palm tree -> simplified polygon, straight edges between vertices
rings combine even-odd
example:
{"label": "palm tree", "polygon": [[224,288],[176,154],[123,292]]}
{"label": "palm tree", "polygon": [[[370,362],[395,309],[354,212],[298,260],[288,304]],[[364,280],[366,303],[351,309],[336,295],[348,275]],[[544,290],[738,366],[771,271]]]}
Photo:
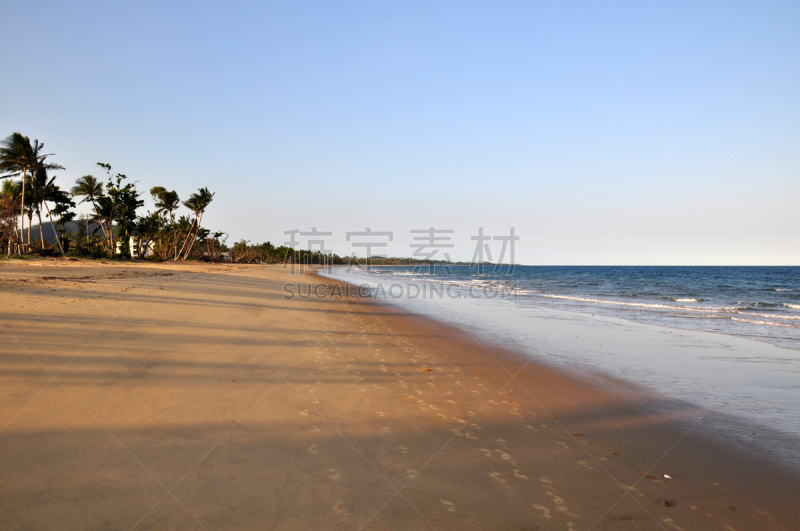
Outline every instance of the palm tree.
{"label": "palm tree", "polygon": [[150,193],[155,201],[156,211],[159,214],[168,213],[170,218],[170,222],[174,223],[173,211],[178,208],[180,202],[179,197],[176,191],[169,191],[163,187],[159,186],[150,188]]}
{"label": "palm tree", "polygon": [[183,259],[187,259],[191,249],[202,219],[203,214],[205,210],[211,202],[215,194],[210,192],[206,187],[198,189],[198,193],[192,193],[188,199],[182,203],[194,213],[193,221],[186,239],[179,255],[184,254]]}
{"label": "palm tree", "polygon": [[[25,187],[28,176],[32,176],[38,167],[42,167],[46,169],[65,169],[61,165],[53,163],[46,163],[45,159],[50,155],[40,153],[45,146],[36,139],[32,145],[29,138],[16,131],[0,143],[0,172],[4,178],[22,175],[21,208],[21,234],[24,234],[25,196]],[[28,240],[30,244],[30,234]]]}
{"label": "palm tree", "polygon": [[[78,204],[88,201],[91,201],[95,214],[95,218],[99,218],[97,206],[97,199],[103,196],[103,184],[91,175],[86,175],[76,180],[76,184],[72,187],[71,191],[72,197],[84,197]],[[100,227],[102,231],[105,240],[107,237],[105,228],[101,223]],[[88,233],[88,224],[87,226],[87,235]]]}
{"label": "palm tree", "polygon": [[49,208],[48,202],[65,205],[74,206],[74,204],[65,192],[60,189],[55,183],[55,177],[48,177],[47,168],[43,165],[38,165],[31,181],[31,199],[33,203],[32,207],[35,211],[39,220],[39,230],[43,247],[45,243],[43,232],[43,225],[41,215],[41,206],[45,207],[60,253],[64,256],[64,250],[53,221],[52,214]]}
{"label": "palm tree", "polygon": [[103,245],[104,248],[108,247],[105,251],[113,254],[114,250],[113,241],[111,237],[111,228],[113,225],[113,221],[115,210],[115,206],[113,200],[106,195],[95,197],[96,204],[95,215],[91,217],[91,220],[98,224],[102,228],[106,223],[109,228],[109,231]]}
{"label": "palm tree", "polygon": [[[154,200],[158,217],[166,221],[166,213],[169,218],[169,231],[161,230],[158,239],[159,249],[166,244],[170,250],[167,254],[173,255],[176,260],[178,256],[178,235],[175,229],[174,211],[180,206],[180,200],[177,192],[168,190],[161,186],[155,186],[150,189],[150,193]],[[164,237],[166,235],[166,242]]]}
{"label": "palm tree", "polygon": [[10,180],[4,180],[2,186],[0,189],[0,198],[7,199],[15,201],[19,201],[20,197],[20,183]]}
{"label": "palm tree", "polygon": [[157,206],[161,208],[169,214],[171,224],[174,223],[174,216],[173,212],[180,206],[180,200],[178,195],[176,191],[166,191],[161,198],[161,199]]}
{"label": "palm tree", "polygon": [[67,233],[66,224],[72,221],[76,218],[77,214],[70,209],[76,206],[65,191],[59,190],[57,192],[63,196],[61,200],[56,199],[54,208],[52,210],[51,221],[52,223],[52,216],[59,216],[55,222],[58,226],[58,230],[63,253],[68,253],[70,238]]}
{"label": "palm tree", "polygon": [[16,214],[20,197],[20,190],[21,186],[19,182],[8,179],[3,181],[2,189],[0,187],[0,232],[2,232],[2,239],[7,241],[6,253],[10,256],[14,247],[18,242],[16,236],[17,218]]}
{"label": "palm tree", "polygon": [[31,204],[30,211],[31,214],[36,213],[39,223],[39,230],[42,247],[45,247],[45,239],[43,233],[43,225],[41,215],[41,204],[45,201],[48,191],[48,187],[54,186],[54,177],[48,181],[48,176],[45,168],[37,168],[30,179],[30,200]]}
{"label": "palm tree", "polygon": [[15,132],[0,143],[0,173],[4,173],[3,178],[15,177],[21,174],[22,178],[21,204],[20,241],[24,243],[24,223],[25,185],[28,173],[32,170],[35,163],[35,158],[34,151],[29,138],[22,135],[21,133]]}

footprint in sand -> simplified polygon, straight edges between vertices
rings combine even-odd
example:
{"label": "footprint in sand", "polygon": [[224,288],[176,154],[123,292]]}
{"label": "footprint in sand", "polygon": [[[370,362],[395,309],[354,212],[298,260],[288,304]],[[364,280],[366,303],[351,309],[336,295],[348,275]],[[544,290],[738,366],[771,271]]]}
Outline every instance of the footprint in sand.
{"label": "footprint in sand", "polygon": [[506,480],[501,478],[499,472],[495,472],[488,475],[502,483],[504,483],[507,481]]}
{"label": "footprint in sand", "polygon": [[446,506],[448,511],[451,512],[455,512],[455,509],[452,502],[448,500],[440,500],[441,503]]}
{"label": "footprint in sand", "polygon": [[632,486],[627,486],[629,487],[624,487],[628,490],[634,491],[638,496],[643,497],[643,495],[639,490]]}
{"label": "footprint in sand", "polygon": [[401,451],[402,454],[407,454],[408,451],[406,447],[402,446],[398,446],[398,447]]}
{"label": "footprint in sand", "polygon": [[308,448],[308,452],[312,454],[319,454],[319,452],[316,445],[312,445]]}
{"label": "footprint in sand", "polygon": [[330,474],[330,479],[335,481],[341,479],[341,475],[333,468],[331,468],[328,470],[331,475]]}
{"label": "footprint in sand", "polygon": [[308,410],[302,410],[304,411],[300,411],[299,414],[303,416],[308,416]]}
{"label": "footprint in sand", "polygon": [[527,425],[526,428],[532,430],[530,431],[538,432],[537,428],[536,430],[532,425]]}
{"label": "footprint in sand", "polygon": [[593,470],[593,467],[589,466],[587,462],[585,461],[577,461],[580,465],[590,470]]}
{"label": "footprint in sand", "polygon": [[533,507],[538,510],[541,510],[543,513],[543,517],[547,519],[551,519],[551,514],[549,508],[539,505],[535,505],[534,503]]}
{"label": "footprint in sand", "polygon": [[522,474],[520,470],[516,469],[514,469],[514,473],[515,477],[520,478],[518,479],[523,479],[527,480],[528,478],[526,475]]}
{"label": "footprint in sand", "polygon": [[387,433],[391,431],[391,428],[387,426],[386,426],[382,428],[384,432],[388,432]]}
{"label": "footprint in sand", "polygon": [[501,451],[503,450],[496,449],[495,451],[499,453],[500,453],[501,458],[506,461],[511,459],[510,453],[509,455],[508,453]]}
{"label": "footprint in sand", "polygon": [[340,516],[347,516],[350,514],[340,507],[344,503],[343,500],[338,500],[336,504],[333,508],[333,511]]}
{"label": "footprint in sand", "polygon": [[406,472],[409,478],[413,478],[414,477],[416,473],[416,469],[407,469]]}
{"label": "footprint in sand", "polygon": [[492,457],[492,453],[490,450],[486,449],[480,449],[480,450],[487,458],[491,458]]}
{"label": "footprint in sand", "polygon": [[560,445],[567,449],[569,448],[566,444],[560,441],[554,441],[555,443]]}
{"label": "footprint in sand", "polygon": [[[699,509],[698,506],[693,505],[689,507],[691,508],[689,509],[695,510],[709,517],[710,517],[714,516],[710,513],[705,512]],[[762,512],[764,511],[757,511],[760,513],[767,514]]]}
{"label": "footprint in sand", "polygon": [[[661,520],[665,523],[673,528],[678,530],[679,531],[684,531],[683,528],[673,523],[674,522],[672,519],[665,516],[661,516]],[[732,529],[726,525],[725,524],[725,528]]]}
{"label": "footprint in sand", "polygon": [[557,511],[564,513],[573,518],[577,517],[577,514],[568,512],[568,508],[565,505],[564,499],[556,495],[552,492],[548,491],[547,494],[553,498],[553,502],[556,506]]}

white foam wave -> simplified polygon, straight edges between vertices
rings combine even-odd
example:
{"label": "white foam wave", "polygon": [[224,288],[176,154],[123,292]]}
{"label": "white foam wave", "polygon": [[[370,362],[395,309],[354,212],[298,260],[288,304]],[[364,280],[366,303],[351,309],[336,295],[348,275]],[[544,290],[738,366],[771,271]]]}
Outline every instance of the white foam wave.
{"label": "white foam wave", "polygon": [[774,291],[779,292],[790,292],[794,291],[793,289],[775,288]]}
{"label": "white foam wave", "polygon": [[799,326],[788,324],[757,320],[744,319],[733,317],[731,317],[731,320],[741,322],[752,324],[756,324],[763,325],[783,327],[794,328],[800,328]]}
{"label": "white foam wave", "polygon": [[691,298],[674,298],[673,300],[676,302],[697,302],[701,301],[699,299]]}
{"label": "white foam wave", "polygon": [[763,317],[773,319],[792,320],[796,320],[800,321],[800,316],[795,316],[779,315],[771,314],[757,313],[747,312],[740,315],[747,316],[752,316]]}
{"label": "white foam wave", "polygon": [[678,310],[694,312],[701,312],[705,313],[725,311],[726,309],[711,307],[693,307],[672,305],[653,303],[643,303],[619,301],[614,301],[599,299],[561,295],[542,294],[541,297],[566,300],[623,306],[674,310]]}
{"label": "white foam wave", "polygon": [[796,309],[800,310],[800,305],[796,304],[784,303],[784,306],[791,309]]}

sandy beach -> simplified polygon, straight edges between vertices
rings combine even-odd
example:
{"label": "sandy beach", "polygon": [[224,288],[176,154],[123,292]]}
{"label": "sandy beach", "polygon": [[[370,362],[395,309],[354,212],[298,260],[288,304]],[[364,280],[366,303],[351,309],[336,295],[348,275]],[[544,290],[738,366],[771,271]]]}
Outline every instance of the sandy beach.
{"label": "sandy beach", "polygon": [[800,508],[790,501],[800,493],[799,474],[719,442],[643,405],[649,398],[630,384],[601,389],[566,373],[534,363],[500,346],[481,343],[469,334],[370,300],[342,297],[284,298],[286,282],[314,286],[318,293],[345,292],[346,287],[313,274],[295,276],[279,267],[184,263],[151,264],[40,259],[0,261],[2,384],[0,388],[0,529],[310,529],[636,529],[798,529]]}

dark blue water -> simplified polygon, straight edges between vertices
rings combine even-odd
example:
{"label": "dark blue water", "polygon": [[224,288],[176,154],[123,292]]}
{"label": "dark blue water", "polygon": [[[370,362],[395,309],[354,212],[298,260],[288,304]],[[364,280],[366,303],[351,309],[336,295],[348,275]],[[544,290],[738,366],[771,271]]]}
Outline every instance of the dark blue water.
{"label": "dark blue water", "polygon": [[494,272],[490,266],[483,269],[467,266],[436,267],[393,266],[376,268],[358,273],[385,282],[434,282],[452,286],[467,296],[481,296],[481,290],[496,290],[503,298],[512,295],[519,303],[566,310],[601,314],[670,327],[728,334],[764,341],[785,348],[800,349],[800,267],[736,267],[544,266],[517,266],[510,272],[508,266]]}

